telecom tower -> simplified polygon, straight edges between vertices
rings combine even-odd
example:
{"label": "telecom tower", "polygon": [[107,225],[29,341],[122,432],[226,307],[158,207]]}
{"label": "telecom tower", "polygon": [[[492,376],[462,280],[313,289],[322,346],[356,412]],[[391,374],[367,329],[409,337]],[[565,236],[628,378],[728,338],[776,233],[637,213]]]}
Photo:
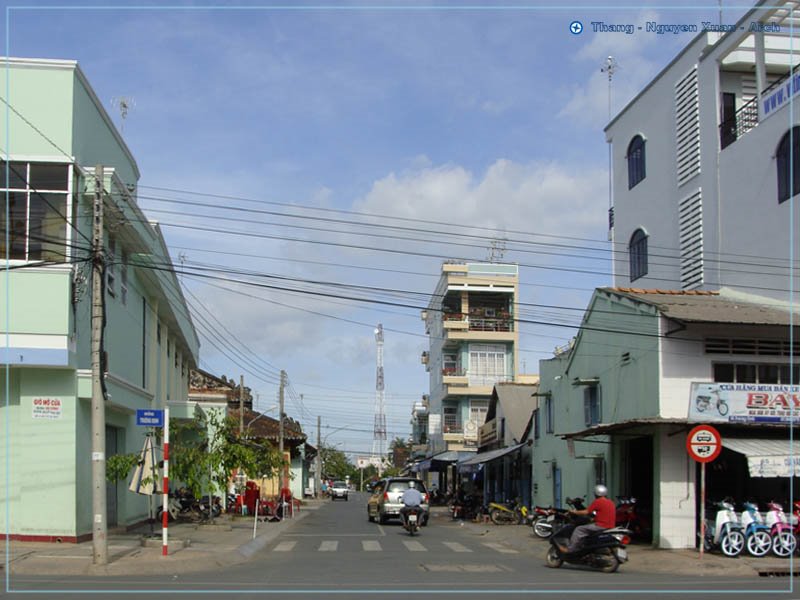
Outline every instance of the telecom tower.
{"label": "telecom tower", "polygon": [[382,470],[386,454],[386,420],[384,402],[384,381],[383,358],[383,344],[384,344],[382,324],[378,324],[375,334],[377,346],[376,398],[375,406],[374,433],[372,453],[372,458],[378,469],[379,477],[382,473]]}

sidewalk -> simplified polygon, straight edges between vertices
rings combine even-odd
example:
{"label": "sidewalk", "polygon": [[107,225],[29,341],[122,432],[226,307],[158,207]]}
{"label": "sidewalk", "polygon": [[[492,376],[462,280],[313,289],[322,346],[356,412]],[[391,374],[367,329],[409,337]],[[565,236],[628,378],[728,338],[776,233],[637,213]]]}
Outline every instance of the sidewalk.
{"label": "sidewalk", "polygon": [[[162,556],[161,528],[159,523],[154,526],[155,538],[150,538],[150,526],[146,525],[128,532],[110,532],[108,544],[108,565],[96,566],[92,563],[93,546],[91,541],[78,544],[62,544],[13,541],[9,543],[10,553],[8,566],[12,574],[40,575],[123,575],[157,571],[163,574],[177,574],[224,567],[243,562],[283,532],[323,505],[324,500],[306,500],[294,517],[278,522],[258,522],[255,539],[253,535],[254,516],[224,516],[215,519],[215,525],[203,525],[191,523],[171,523],[168,530],[169,556]],[[2,560],[1,571],[6,568],[6,547],[3,543],[0,553]],[[145,547],[142,542],[143,537],[149,538]]]}
{"label": "sidewalk", "polygon": [[[629,560],[620,569],[626,571],[648,573],[666,573],[678,576],[682,574],[717,576],[746,577],[756,577],[761,575],[778,576],[788,576],[792,565],[795,575],[800,574],[800,558],[796,554],[792,560],[779,558],[772,555],[758,558],[743,554],[735,558],[729,558],[719,553],[704,553],[702,560],[698,551],[693,549],[680,549],[672,550],[656,549],[649,545],[641,544],[633,544],[628,547]],[[465,527],[472,535],[496,542],[501,542],[521,552],[531,552],[540,556],[543,564],[550,542],[534,535],[531,527],[518,525],[497,526],[491,523],[464,522],[460,527]],[[450,522],[449,514],[441,510],[445,507],[434,507],[435,519],[432,524]]]}

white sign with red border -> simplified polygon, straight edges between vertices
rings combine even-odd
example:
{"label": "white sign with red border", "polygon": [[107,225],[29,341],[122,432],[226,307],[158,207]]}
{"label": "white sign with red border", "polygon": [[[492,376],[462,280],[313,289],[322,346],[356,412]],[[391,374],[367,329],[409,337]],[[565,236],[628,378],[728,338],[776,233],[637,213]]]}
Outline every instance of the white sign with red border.
{"label": "white sign with red border", "polygon": [[706,463],[715,460],[719,455],[722,449],[722,441],[721,436],[717,430],[713,427],[708,425],[698,425],[691,430],[687,437],[686,446],[689,454],[696,462]]}
{"label": "white sign with red border", "polygon": [[34,398],[32,402],[32,419],[60,419],[62,415],[62,401],[58,398]]}

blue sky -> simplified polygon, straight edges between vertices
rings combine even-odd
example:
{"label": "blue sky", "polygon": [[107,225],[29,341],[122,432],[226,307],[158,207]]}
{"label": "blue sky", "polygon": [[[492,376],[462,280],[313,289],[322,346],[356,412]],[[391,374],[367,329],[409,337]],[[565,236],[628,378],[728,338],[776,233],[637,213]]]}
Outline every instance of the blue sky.
{"label": "blue sky", "polygon": [[[363,3],[281,9],[253,3],[177,3],[170,9],[149,2],[103,4],[83,1],[80,9],[23,2],[6,12],[9,56],[77,60],[104,106],[123,132],[141,170],[139,202],[150,218],[161,222],[176,263],[182,258],[190,271],[203,265],[326,282],[312,291],[363,296],[363,288],[342,290],[331,283],[383,288],[380,298],[403,306],[377,305],[213,281],[214,287],[190,276],[183,279],[196,308],[210,325],[201,327],[201,367],[237,379],[241,373],[257,394],[260,410],[276,404],[278,369],[286,369],[292,385],[287,409],[315,439],[317,414],[322,416],[326,441],[356,455],[371,451],[375,391],[375,324],[384,323],[388,438],[408,436],[411,404],[428,390],[428,377],[418,357],[428,347],[419,313],[435,285],[442,261],[448,258],[486,259],[491,238],[508,237],[506,260],[521,263],[522,302],[557,307],[525,306],[526,320],[575,325],[594,287],[611,284],[607,241],[607,149],[602,131],[608,115],[607,80],[600,68],[609,54],[620,64],[613,83],[612,112],[616,112],[692,38],[685,35],[597,34],[588,30],[590,21],[695,23],[718,19],[717,3],[674,2],[669,8],[622,2],[604,10],[586,2],[559,9],[529,1],[523,9],[480,4]],[[521,325],[521,360],[527,373],[538,373],[538,362],[571,338],[571,328]],[[122,96],[135,101],[124,123],[112,100]],[[725,22],[735,21],[747,5],[725,6]],[[568,24],[579,18],[588,29],[572,36]],[[227,347],[204,332],[207,326],[229,341]],[[208,202],[210,208],[190,208],[174,201]],[[255,358],[244,366],[230,347]],[[369,236],[363,223],[383,225]],[[241,232],[213,234],[195,227]],[[301,219],[253,211],[303,215]]]}

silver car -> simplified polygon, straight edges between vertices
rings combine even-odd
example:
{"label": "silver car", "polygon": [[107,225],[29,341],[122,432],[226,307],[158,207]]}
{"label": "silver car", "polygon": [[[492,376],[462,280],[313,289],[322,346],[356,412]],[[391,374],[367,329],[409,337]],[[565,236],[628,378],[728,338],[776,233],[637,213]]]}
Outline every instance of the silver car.
{"label": "silver car", "polygon": [[371,496],[368,501],[367,509],[369,522],[377,520],[382,524],[386,523],[389,518],[400,518],[400,510],[403,506],[401,499],[403,492],[410,487],[409,483],[414,481],[414,487],[423,494],[423,503],[421,507],[424,512],[422,524],[427,524],[429,512],[429,497],[425,485],[420,479],[397,477],[383,480],[376,485]]}
{"label": "silver car", "polygon": [[343,498],[347,502],[349,489],[345,481],[334,481],[330,489],[329,493],[332,500],[339,498]]}

